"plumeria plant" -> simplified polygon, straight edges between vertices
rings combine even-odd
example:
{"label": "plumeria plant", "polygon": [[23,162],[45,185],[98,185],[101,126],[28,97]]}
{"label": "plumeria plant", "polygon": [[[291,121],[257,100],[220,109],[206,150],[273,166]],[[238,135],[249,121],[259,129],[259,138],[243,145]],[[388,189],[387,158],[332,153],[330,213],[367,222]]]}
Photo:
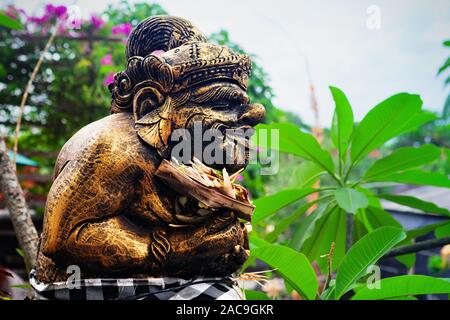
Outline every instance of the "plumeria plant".
{"label": "plumeria plant", "polygon": [[[336,151],[336,155],[322,147],[312,135],[303,131],[293,124],[259,125],[258,130],[279,130],[279,142],[269,141],[269,147],[305,159],[302,165],[303,181],[299,188],[289,189],[255,200],[256,210],[252,222],[254,231],[250,239],[252,256],[263,261],[278,271],[291,289],[295,289],[304,299],[339,299],[353,289],[353,299],[381,299],[405,297],[428,293],[450,293],[450,283],[445,280],[417,275],[409,275],[381,280],[380,290],[369,290],[363,281],[369,268],[395,247],[408,245],[417,237],[434,230],[436,238],[441,238],[443,244],[450,243],[450,213],[447,209],[411,196],[401,196],[390,193],[384,188],[379,192],[380,184],[411,184],[450,188],[450,180],[443,174],[425,171],[420,167],[434,161],[449,152],[430,144],[414,147],[400,147],[384,157],[373,161],[368,158],[369,153],[401,134],[414,130],[435,118],[434,114],[422,110],[422,100],[418,95],[403,93],[397,94],[383,101],[369,111],[359,124],[354,123],[353,111],[345,94],[338,88],[330,87],[336,105],[329,136]],[[381,199],[393,202],[429,213],[446,217],[446,221],[418,230],[403,230],[402,225],[388,212],[382,208]],[[266,219],[288,205],[294,205],[294,211],[278,221],[270,232],[261,231]],[[322,273],[328,277],[320,291],[312,262],[318,265]],[[396,258],[408,267],[414,266],[415,254],[410,253]],[[313,200],[305,203],[300,201],[313,194],[319,195]],[[359,166],[361,161],[372,161],[366,170]],[[286,245],[277,244],[279,239]]]}

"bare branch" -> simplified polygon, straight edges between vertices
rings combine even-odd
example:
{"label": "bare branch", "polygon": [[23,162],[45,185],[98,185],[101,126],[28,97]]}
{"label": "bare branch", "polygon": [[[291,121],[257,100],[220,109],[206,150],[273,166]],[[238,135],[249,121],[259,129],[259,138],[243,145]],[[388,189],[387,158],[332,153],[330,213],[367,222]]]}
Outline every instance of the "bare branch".
{"label": "bare branch", "polygon": [[417,252],[428,249],[431,249],[444,246],[445,245],[450,244],[450,237],[446,237],[444,238],[428,240],[416,243],[411,245],[407,245],[403,246],[393,249],[386,254],[383,258],[393,257]]}
{"label": "bare branch", "polygon": [[39,237],[36,229],[32,221],[31,215],[26,203],[22,189],[20,185],[12,163],[7,154],[6,144],[1,136],[0,139],[0,191],[4,194],[6,203],[18,242],[24,253],[24,258],[26,266],[28,270],[35,265]]}
{"label": "bare branch", "polygon": [[57,32],[59,23],[57,23],[53,28],[52,32],[35,66],[28,82],[25,88],[20,105],[19,113],[16,126],[15,133],[15,137],[13,151],[13,165],[15,170],[18,147],[19,133],[20,131],[22,120],[25,104],[28,97],[29,91],[41,65],[47,52],[48,52],[50,47],[53,42]]}

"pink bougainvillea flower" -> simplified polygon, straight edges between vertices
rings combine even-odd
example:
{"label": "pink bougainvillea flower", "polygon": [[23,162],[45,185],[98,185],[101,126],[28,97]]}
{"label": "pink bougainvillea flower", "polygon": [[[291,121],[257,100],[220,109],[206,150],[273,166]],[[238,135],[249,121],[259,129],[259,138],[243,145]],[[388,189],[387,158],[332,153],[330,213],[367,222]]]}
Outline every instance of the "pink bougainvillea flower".
{"label": "pink bougainvillea flower", "polygon": [[56,8],[55,6],[54,12],[56,15],[56,16],[61,18],[66,16],[67,12],[67,7],[63,6],[57,6]]}
{"label": "pink bougainvillea flower", "polygon": [[156,50],[151,53],[151,54],[156,56],[160,56],[166,51],[162,50]]}
{"label": "pink bougainvillea flower", "polygon": [[55,6],[51,4],[47,4],[49,5],[46,5],[45,10],[46,14],[50,16],[54,15],[60,18],[61,17],[65,16],[67,12],[67,7],[65,6]]}
{"label": "pink bougainvillea flower", "polygon": [[98,29],[102,27],[105,23],[105,21],[101,18],[95,15],[91,15],[90,22],[91,20],[91,25],[92,25],[94,29]]}
{"label": "pink bougainvillea flower", "polygon": [[108,86],[109,84],[114,83],[114,74],[113,72],[109,72],[107,76],[104,81],[104,85]]}
{"label": "pink bougainvillea flower", "polygon": [[127,36],[129,35],[132,29],[132,25],[129,23],[123,23],[112,27],[111,32],[116,35],[118,34],[121,34]]}
{"label": "pink bougainvillea flower", "polygon": [[236,178],[237,181],[243,181],[244,179],[245,178],[241,175],[238,175]]}
{"label": "pink bougainvillea flower", "polygon": [[100,63],[100,64],[105,66],[109,66],[113,64],[112,61],[112,54],[109,54],[105,55],[105,56],[101,58]]}
{"label": "pink bougainvillea flower", "polygon": [[28,22],[30,22],[34,23],[38,25],[42,24],[48,21],[49,20],[49,16],[47,15],[43,15],[42,17],[38,17],[32,16],[27,19]]}

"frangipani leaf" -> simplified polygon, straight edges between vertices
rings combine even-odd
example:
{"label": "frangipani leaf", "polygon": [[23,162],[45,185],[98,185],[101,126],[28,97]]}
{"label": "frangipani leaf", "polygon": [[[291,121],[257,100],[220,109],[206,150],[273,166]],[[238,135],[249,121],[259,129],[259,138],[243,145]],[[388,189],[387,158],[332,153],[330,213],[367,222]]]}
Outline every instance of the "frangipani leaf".
{"label": "frangipani leaf", "polygon": [[[315,138],[310,134],[301,131],[299,127],[290,123],[276,123],[268,125],[266,124],[261,124],[256,127],[257,132],[254,136],[253,141],[258,140],[257,145],[261,148],[269,148],[292,154],[314,162],[322,168],[330,173],[334,173],[334,165],[330,153],[322,148]],[[277,130],[279,137],[278,143],[272,139],[262,140],[261,142],[261,137],[271,137],[270,130]]]}
{"label": "frangipani leaf", "polygon": [[19,21],[8,16],[2,12],[0,12],[0,26],[2,26],[6,27],[10,29],[17,30],[23,29],[23,27],[21,23]]}
{"label": "frangipani leaf", "polygon": [[299,188],[305,188],[312,187],[317,180],[319,179],[322,174],[326,172],[322,167],[311,161],[303,161],[300,165],[296,166],[292,175],[293,181],[292,185]]}
{"label": "frangipani leaf", "polygon": [[450,293],[450,282],[446,280],[429,276],[419,275],[405,275],[382,279],[379,284],[381,288],[373,290],[375,289],[364,288],[358,291],[352,298],[354,300],[372,300],[389,299],[398,297],[419,295],[428,294],[445,294]]}
{"label": "frangipani leaf", "polygon": [[301,252],[305,254],[311,262],[316,260],[322,272],[327,273],[327,258],[321,258],[319,257],[330,252],[331,245],[334,241],[334,250],[332,260],[332,270],[335,270],[339,265],[345,255],[346,229],[346,213],[341,209],[335,206],[334,209],[324,215],[316,222],[314,232],[311,237],[306,240],[301,248]]}
{"label": "frangipani leaf", "polygon": [[[388,226],[396,227],[401,229],[402,226],[391,214],[380,208],[369,206],[368,208],[359,210],[355,216],[355,232],[358,232],[356,236],[357,239],[360,239],[364,234],[369,233],[381,227]],[[399,262],[405,265],[408,269],[414,266],[416,258],[415,254],[408,254],[395,257]],[[410,244],[411,240],[405,239],[405,240],[396,245],[403,244]],[[362,225],[364,230],[361,230],[361,225]]]}
{"label": "frangipani leaf", "polygon": [[352,138],[351,155],[352,163],[356,163],[369,153],[397,135],[400,129],[406,129],[405,124],[405,120],[410,118],[421,110],[422,102],[420,96],[406,93],[400,93],[389,98],[380,103],[371,110],[366,115],[357,127]]}
{"label": "frangipani leaf", "polygon": [[289,205],[317,191],[316,189],[310,188],[303,189],[287,189],[271,195],[256,199],[253,203],[256,207],[255,211],[252,218],[252,223],[255,224],[266,218],[280,209]]}
{"label": "frangipani leaf", "polygon": [[450,188],[450,181],[448,177],[440,173],[436,172],[430,172],[418,169],[415,169],[402,172],[394,173],[387,175],[374,177],[370,180],[374,181],[393,182],[408,184],[423,185],[428,185],[440,187]]}
{"label": "frangipani leaf", "polygon": [[337,188],[334,193],[336,200],[339,206],[344,210],[349,213],[355,213],[358,209],[368,207],[368,200],[367,196],[363,193],[351,188]]}
{"label": "frangipani leaf", "polygon": [[269,265],[282,275],[282,276],[303,298],[311,300],[315,299],[318,288],[318,284],[314,270],[305,255],[285,246],[279,245],[269,245],[251,250],[251,255],[263,261]]}
{"label": "frangipani leaf", "polygon": [[331,92],[335,103],[335,109],[333,117],[331,130],[330,133],[331,139],[338,150],[340,155],[341,159],[345,159],[345,153],[349,144],[351,135],[353,131],[354,123],[353,112],[350,104],[345,94],[339,89],[335,87],[330,87]]}
{"label": "frangipani leaf", "polygon": [[253,290],[245,290],[245,299],[248,300],[271,300],[264,292]]}
{"label": "frangipani leaf", "polygon": [[395,135],[395,136],[399,136],[416,130],[420,127],[432,121],[439,119],[439,117],[434,113],[429,111],[423,110],[421,110],[421,111],[415,114],[410,118],[406,120],[404,125],[400,127]]}
{"label": "frangipani leaf", "polygon": [[370,181],[372,177],[381,176],[417,167],[433,161],[439,158],[441,152],[439,148],[431,144],[427,144],[417,148],[415,147],[403,147],[395,150],[390,155],[378,160],[368,169],[363,177],[364,180]]}
{"label": "frangipani leaf", "polygon": [[450,217],[450,213],[448,209],[439,207],[433,203],[422,200],[412,196],[404,195],[380,194],[379,197],[392,202],[398,203],[398,204],[421,210],[421,211],[429,213],[435,213],[443,215]]}
{"label": "frangipani leaf", "polygon": [[336,288],[335,295],[338,300],[359,278],[365,275],[368,267],[372,265],[377,261],[392,248],[406,237],[406,235],[401,229],[387,226],[379,228],[363,237],[352,246],[342,261],[339,267],[336,278]]}
{"label": "frangipani leaf", "polygon": [[297,209],[291,214],[279,221],[275,226],[274,230],[268,234],[265,238],[265,240],[271,243],[277,239],[284,231],[288,229],[289,226],[297,221],[310,207],[316,203],[316,201],[311,201],[301,206]]}

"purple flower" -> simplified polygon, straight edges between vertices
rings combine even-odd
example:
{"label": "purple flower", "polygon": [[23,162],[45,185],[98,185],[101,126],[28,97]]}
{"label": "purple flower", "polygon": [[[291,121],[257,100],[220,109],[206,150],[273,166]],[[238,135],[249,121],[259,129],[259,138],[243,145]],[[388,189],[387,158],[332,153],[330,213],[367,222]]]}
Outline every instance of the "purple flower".
{"label": "purple flower", "polygon": [[58,17],[62,17],[66,15],[67,11],[67,7],[63,6],[57,6],[54,10],[54,11],[57,16]]}
{"label": "purple flower", "polygon": [[28,22],[30,22],[40,25],[38,24],[42,24],[48,21],[50,17],[46,14],[41,17],[36,17],[32,16],[27,19]]}
{"label": "purple flower", "polygon": [[49,16],[55,15],[58,17],[62,17],[66,15],[67,11],[67,7],[63,6],[53,6],[52,4],[48,4],[47,6],[46,4],[45,10],[46,14],[51,15]]}
{"label": "purple flower", "polygon": [[109,72],[107,76],[104,81],[104,85],[108,86],[109,84],[114,83],[114,74],[113,72]]}
{"label": "purple flower", "polygon": [[91,23],[94,29],[98,29],[102,27],[105,23],[105,21],[99,17],[95,15],[92,15],[90,21],[91,19]]}
{"label": "purple flower", "polygon": [[124,34],[122,35],[128,36],[130,33],[132,29],[132,25],[129,23],[123,23],[112,27],[111,32],[116,35],[119,34]]}
{"label": "purple flower", "polygon": [[105,56],[101,58],[100,63],[101,65],[105,66],[109,66],[113,64],[112,59],[112,54],[109,54],[105,55]]}
{"label": "purple flower", "polygon": [[236,178],[237,181],[243,181],[244,179],[244,177],[243,176],[239,174]]}
{"label": "purple flower", "polygon": [[51,5],[53,4],[49,4],[45,6],[45,12],[49,14],[53,14],[55,9],[55,6]]}

